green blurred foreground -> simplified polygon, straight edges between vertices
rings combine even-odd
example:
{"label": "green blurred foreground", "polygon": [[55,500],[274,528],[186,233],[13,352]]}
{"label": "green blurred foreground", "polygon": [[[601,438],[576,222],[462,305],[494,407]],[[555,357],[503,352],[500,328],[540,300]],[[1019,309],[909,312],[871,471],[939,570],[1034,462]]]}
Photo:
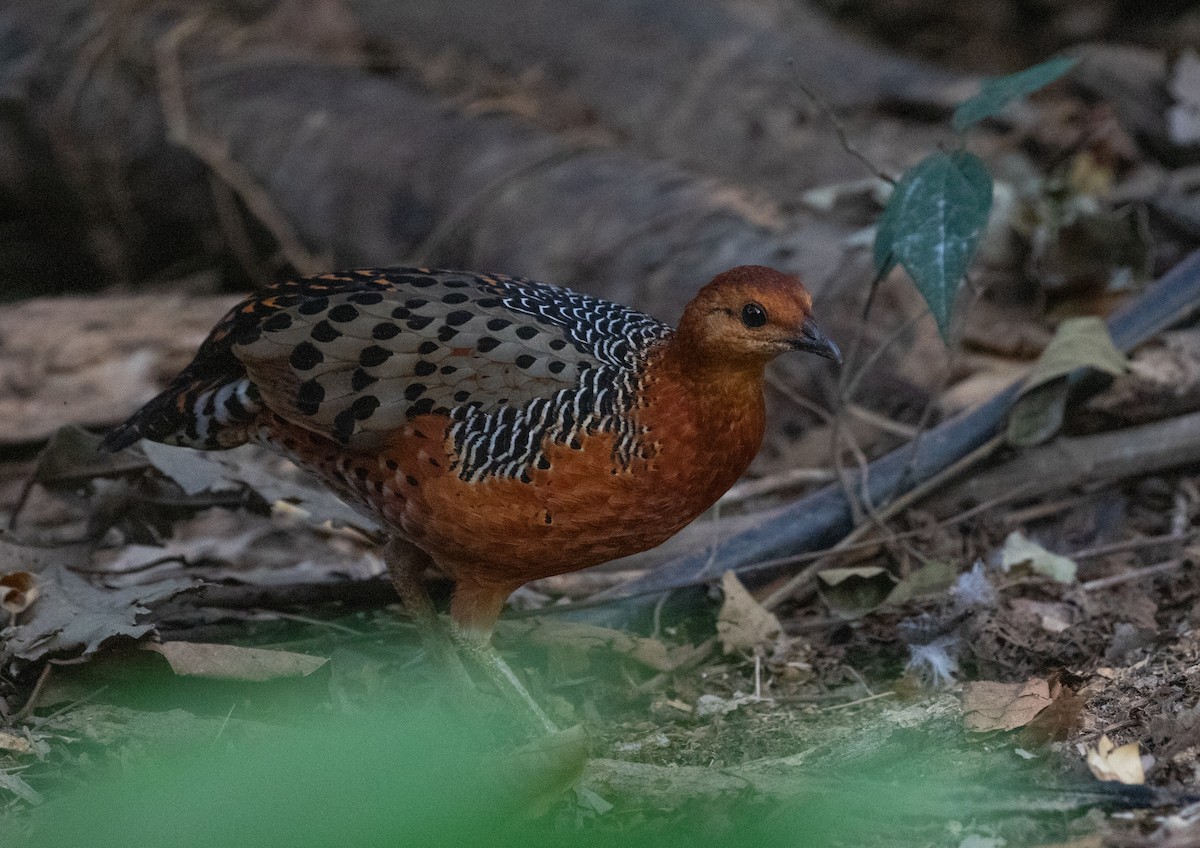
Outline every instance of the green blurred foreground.
{"label": "green blurred foreground", "polygon": [[[238,739],[233,732],[188,748],[125,759],[102,777],[94,771],[83,788],[57,795],[33,812],[31,837],[18,848],[126,848],[137,845],[170,848],[377,846],[742,845],[765,846],[960,845],[964,832],[996,832],[978,822],[1005,813],[995,807],[1005,799],[1022,808],[1022,797],[1047,797],[1032,786],[1027,764],[1007,745],[988,755],[979,743],[916,730],[893,733],[882,750],[826,750],[812,766],[783,770],[771,780],[795,781],[795,790],[764,796],[753,788],[683,797],[665,804],[661,786],[612,788],[589,781],[597,795],[571,788],[584,760],[585,747],[565,744],[522,754],[498,749],[493,723],[433,712],[301,720],[264,738]],[[1069,823],[1061,813],[1034,827],[1040,837],[1050,837]],[[1032,807],[1022,810],[1022,828],[1030,828]]]}

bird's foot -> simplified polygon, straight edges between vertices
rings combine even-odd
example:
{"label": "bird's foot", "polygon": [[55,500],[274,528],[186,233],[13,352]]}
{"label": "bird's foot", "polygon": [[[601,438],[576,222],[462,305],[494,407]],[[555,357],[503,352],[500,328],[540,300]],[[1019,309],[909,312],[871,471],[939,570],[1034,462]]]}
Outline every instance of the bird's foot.
{"label": "bird's foot", "polygon": [[485,673],[500,693],[521,710],[536,726],[540,731],[550,734],[557,734],[560,730],[531,695],[512,669],[499,654],[491,643],[491,634],[464,628],[452,621],[450,625],[451,637],[465,655]]}

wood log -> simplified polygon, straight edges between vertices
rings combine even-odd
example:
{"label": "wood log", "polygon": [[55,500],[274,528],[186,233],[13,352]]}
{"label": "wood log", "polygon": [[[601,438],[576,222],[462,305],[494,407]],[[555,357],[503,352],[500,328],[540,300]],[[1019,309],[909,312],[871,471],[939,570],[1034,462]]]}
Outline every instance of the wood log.
{"label": "wood log", "polygon": [[750,185],[788,202],[816,183],[865,177],[864,168],[841,148],[829,120],[801,89],[807,87],[844,114],[854,139],[878,167],[902,171],[907,158],[934,147],[942,129],[878,113],[874,106],[902,101],[941,111],[974,91],[970,80],[900,57],[852,38],[803,2],[734,3],[727,0],[526,0],[516,3],[483,3],[461,0],[347,0],[366,36],[411,57],[418,73],[430,55],[450,45],[513,75],[535,75],[548,86],[573,95],[603,125],[646,154],[665,157],[731,182]]}
{"label": "wood log", "polygon": [[[336,49],[266,20],[241,25],[218,17],[212,5],[186,6],[163,2],[100,5],[81,0],[55,0],[42,4],[15,4],[0,11],[0,40],[14,48],[0,58],[0,84],[15,100],[8,127],[38,140],[47,161],[14,163],[27,170],[53,163],[90,213],[91,251],[102,257],[109,279],[132,280],[183,262],[205,264],[228,255],[231,229],[250,247],[269,236],[296,270],[412,262],[520,273],[592,291],[672,318],[697,286],[731,265],[754,262],[805,271],[806,237],[789,231],[778,214],[731,188],[625,150],[580,145],[501,115],[462,115],[410,83],[369,73],[344,45]],[[62,281],[44,280],[48,294]]]}

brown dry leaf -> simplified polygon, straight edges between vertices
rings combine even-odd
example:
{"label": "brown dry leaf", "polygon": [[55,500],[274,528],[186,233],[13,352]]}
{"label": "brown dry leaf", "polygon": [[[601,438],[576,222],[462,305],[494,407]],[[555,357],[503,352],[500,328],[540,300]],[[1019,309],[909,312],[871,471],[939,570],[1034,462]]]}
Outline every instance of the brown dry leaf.
{"label": "brown dry leaf", "polygon": [[4,731],[0,731],[0,750],[11,752],[17,754],[33,754],[35,749],[31,742],[27,739]]}
{"label": "brown dry leaf", "polygon": [[11,614],[21,613],[31,605],[40,594],[36,575],[27,571],[16,571],[3,575],[0,579],[0,608]]}
{"label": "brown dry leaf", "polygon": [[1034,676],[1024,683],[1003,683],[991,681],[978,681],[965,684],[963,695],[964,722],[969,730],[980,732],[999,730],[1011,730],[1025,726],[1052,703],[1048,681]]}
{"label": "brown dry leaf", "polygon": [[717,621],[718,637],[726,653],[763,648],[773,645],[782,633],[782,628],[776,616],[763,608],[743,586],[733,571],[726,571],[721,579],[724,599]]}
{"label": "brown dry leaf", "polygon": [[1124,423],[1140,423],[1171,417],[1200,409],[1200,328],[1189,329],[1163,333],[1153,343],[1142,346],[1134,353],[1129,372],[1116,378],[1108,388],[1087,400],[1084,406]]}
{"label": "brown dry leaf", "polygon": [[1087,765],[1096,778],[1103,781],[1115,781],[1131,785],[1141,785],[1146,783],[1138,743],[1133,742],[1117,747],[1107,735],[1102,735],[1098,741],[1096,748],[1089,749],[1087,753]]}
{"label": "brown dry leaf", "polygon": [[1051,691],[1052,703],[1035,717],[1022,732],[1022,739],[1025,744],[1036,746],[1052,741],[1062,741],[1068,739],[1080,726],[1083,709],[1089,698],[1059,684],[1055,684]]}
{"label": "brown dry leaf", "polygon": [[151,643],[144,645],[144,649],[158,653],[164,657],[177,675],[229,680],[264,681],[281,678],[307,676],[329,662],[328,658],[290,652],[221,644],[172,641],[163,643]]}

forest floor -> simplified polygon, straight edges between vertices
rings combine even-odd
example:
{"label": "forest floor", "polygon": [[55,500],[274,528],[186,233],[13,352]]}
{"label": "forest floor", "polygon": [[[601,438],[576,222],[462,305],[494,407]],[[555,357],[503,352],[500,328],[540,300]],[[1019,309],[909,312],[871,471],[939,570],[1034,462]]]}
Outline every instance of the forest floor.
{"label": "forest floor", "polygon": [[[225,456],[149,446],[112,457],[95,453],[96,433],[182,365],[212,322],[235,300],[204,274],[134,295],[114,292],[1,306],[0,313],[0,466],[0,603],[9,619],[0,655],[0,830],[42,845],[119,845],[132,834],[160,845],[215,844],[369,844],[403,829],[415,844],[681,842],[770,845],[1127,848],[1200,845],[1200,328],[1183,325],[1134,350],[1123,373],[1073,384],[1058,427],[1037,445],[1001,444],[923,497],[857,515],[864,532],[839,550],[796,553],[787,573],[765,583],[721,573],[721,541],[752,529],[765,513],[844,476],[1024,378],[1066,317],[1113,314],[1200,244],[1197,166],[1154,157],[1155,142],[1122,127],[1109,103],[1057,88],[971,143],[997,170],[997,204],[954,355],[950,355],[901,271],[882,282],[867,323],[861,317],[868,282],[818,298],[844,349],[863,347],[846,380],[782,364],[771,376],[769,436],[747,479],[663,550],[532,584],[514,595],[495,643],[564,733],[539,737],[485,684],[474,694],[451,689],[395,601],[373,527],[283,461],[247,448]],[[1000,38],[977,68],[938,17],[917,46],[925,57],[980,72],[1011,70],[1079,38],[1109,39],[1120,24],[1122,4],[1093,2],[1094,16],[1060,16],[1041,28],[1037,44]],[[704,551],[713,565],[701,588],[656,605],[599,597],[684,554]],[[866,180],[815,189],[801,204],[849,233],[870,226],[879,212],[878,185]],[[930,21],[935,3],[833,3],[848,24],[871,33],[866,21]],[[1147,44],[1171,27],[1143,21]],[[436,601],[444,603],[449,584],[430,574]],[[815,574],[792,586],[787,578],[816,561]],[[1200,25],[1182,11],[1178,32]],[[862,238],[829,249],[862,250]]]}

